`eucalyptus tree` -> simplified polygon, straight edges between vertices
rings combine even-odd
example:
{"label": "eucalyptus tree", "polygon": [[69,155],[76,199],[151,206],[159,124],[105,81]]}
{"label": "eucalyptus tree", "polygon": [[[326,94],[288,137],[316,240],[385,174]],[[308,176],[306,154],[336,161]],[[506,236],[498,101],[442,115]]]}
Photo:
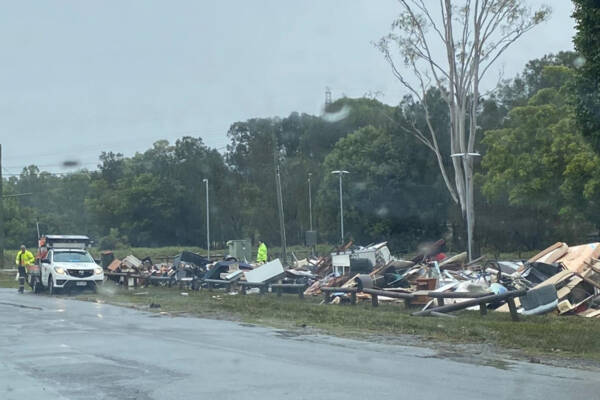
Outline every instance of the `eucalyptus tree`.
{"label": "eucalyptus tree", "polygon": [[[546,5],[534,10],[523,0],[441,0],[437,2],[422,0],[399,0],[400,16],[392,23],[391,32],[379,40],[376,44],[390,65],[394,75],[423,109],[426,122],[426,128],[420,126],[408,115],[409,124],[402,128],[433,152],[446,187],[453,201],[459,205],[466,220],[474,223],[473,202],[473,158],[467,155],[475,152],[475,148],[481,99],[481,81],[509,47],[529,31],[549,17],[551,11]],[[432,88],[438,89],[448,107],[450,116],[449,149],[441,145],[441,134],[431,121],[434,117],[425,98]],[[451,154],[464,155],[452,158],[453,180],[444,160]],[[468,237],[472,234],[473,227],[473,223],[469,224]]]}

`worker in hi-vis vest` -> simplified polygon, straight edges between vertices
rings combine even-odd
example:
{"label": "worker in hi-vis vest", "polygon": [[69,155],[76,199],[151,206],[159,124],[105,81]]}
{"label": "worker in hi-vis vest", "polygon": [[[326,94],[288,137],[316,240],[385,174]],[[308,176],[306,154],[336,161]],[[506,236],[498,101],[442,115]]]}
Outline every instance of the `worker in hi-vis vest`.
{"label": "worker in hi-vis vest", "polygon": [[265,243],[261,240],[258,240],[259,244],[257,254],[256,262],[259,263],[266,263],[267,261],[267,247]]}
{"label": "worker in hi-vis vest", "polygon": [[25,245],[21,245],[20,250],[17,254],[16,259],[16,264],[18,268],[18,273],[19,287],[18,292],[23,294],[24,290],[24,285],[26,274],[26,268],[34,264],[35,259],[32,253],[26,249]]}

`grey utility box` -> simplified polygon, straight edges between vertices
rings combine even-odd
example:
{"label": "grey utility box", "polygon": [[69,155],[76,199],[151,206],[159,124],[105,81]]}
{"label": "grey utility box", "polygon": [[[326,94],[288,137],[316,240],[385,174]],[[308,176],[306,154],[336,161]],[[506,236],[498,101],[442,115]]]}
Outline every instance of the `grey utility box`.
{"label": "grey utility box", "polygon": [[231,240],[227,242],[228,248],[228,255],[234,257],[239,261],[243,261],[250,262],[252,261],[252,248],[250,239],[243,239],[239,240]]}
{"label": "grey utility box", "polygon": [[317,231],[310,231],[310,230],[305,232],[305,238],[306,246],[308,247],[312,247],[317,245]]}

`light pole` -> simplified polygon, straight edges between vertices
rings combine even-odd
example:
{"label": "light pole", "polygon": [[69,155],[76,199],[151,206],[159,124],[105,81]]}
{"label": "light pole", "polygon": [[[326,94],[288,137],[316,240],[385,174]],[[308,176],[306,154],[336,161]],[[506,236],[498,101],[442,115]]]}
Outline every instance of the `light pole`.
{"label": "light pole", "polygon": [[208,179],[204,178],[203,181],[205,183],[206,195],[206,223],[207,245],[207,258],[210,259],[210,226],[209,205],[209,196]]}
{"label": "light pole", "polygon": [[[315,232],[313,230],[312,206],[312,202],[311,181],[312,173],[308,173],[308,196],[309,204],[308,202],[309,208],[309,233],[307,233],[306,242],[307,244],[311,243],[311,254],[313,257],[315,256],[316,238]],[[313,237],[314,234],[314,239]]]}
{"label": "light pole", "polygon": [[343,170],[335,170],[330,173],[338,175],[339,179],[339,187],[340,209],[340,223],[341,241],[342,246],[344,242],[344,229],[343,208],[343,199],[342,182],[342,178],[344,174],[348,174],[350,172]]}
{"label": "light pole", "polygon": [[463,166],[465,182],[465,204],[466,212],[467,234],[467,249],[468,261],[472,261],[472,231],[471,227],[472,223],[471,218],[471,212],[470,212],[472,205],[470,204],[469,183],[469,176],[467,168],[469,161],[470,157],[477,157],[481,154],[474,152],[468,152],[466,153],[457,153],[451,154],[451,158],[460,157],[467,162],[463,162]]}
{"label": "light pole", "polygon": [[311,179],[312,173],[308,173],[308,185],[309,205],[309,230],[312,231],[313,229],[312,209],[312,204],[311,185]]}

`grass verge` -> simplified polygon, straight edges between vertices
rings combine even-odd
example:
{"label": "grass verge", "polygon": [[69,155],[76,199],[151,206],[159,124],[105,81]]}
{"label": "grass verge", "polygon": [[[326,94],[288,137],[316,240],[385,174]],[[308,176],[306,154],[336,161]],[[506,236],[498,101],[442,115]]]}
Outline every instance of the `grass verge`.
{"label": "grass verge", "polygon": [[0,270],[0,287],[5,288],[18,288],[18,282],[15,278],[16,274],[16,270],[7,271],[3,270]]}

